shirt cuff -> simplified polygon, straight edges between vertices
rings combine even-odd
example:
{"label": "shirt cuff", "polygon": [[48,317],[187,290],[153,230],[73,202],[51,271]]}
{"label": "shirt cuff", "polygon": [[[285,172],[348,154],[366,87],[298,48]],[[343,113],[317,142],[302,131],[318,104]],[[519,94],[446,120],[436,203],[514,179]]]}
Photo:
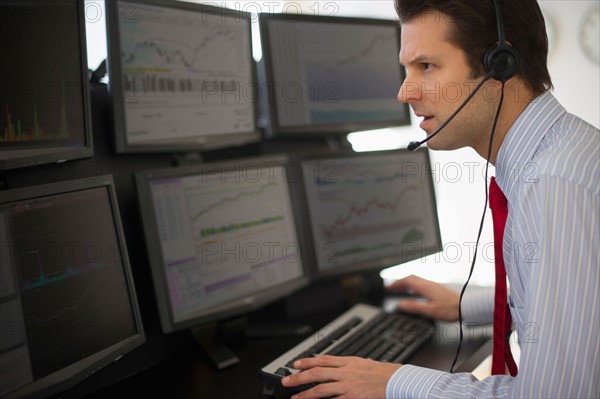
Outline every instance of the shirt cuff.
{"label": "shirt cuff", "polygon": [[464,295],[461,307],[463,319],[464,322],[478,324],[489,324],[493,322],[494,300],[494,288],[487,288],[485,289],[467,290]]}
{"label": "shirt cuff", "polygon": [[432,388],[439,378],[447,374],[446,372],[410,365],[402,365],[392,376],[389,380],[386,386],[386,399],[417,398],[427,398]]}

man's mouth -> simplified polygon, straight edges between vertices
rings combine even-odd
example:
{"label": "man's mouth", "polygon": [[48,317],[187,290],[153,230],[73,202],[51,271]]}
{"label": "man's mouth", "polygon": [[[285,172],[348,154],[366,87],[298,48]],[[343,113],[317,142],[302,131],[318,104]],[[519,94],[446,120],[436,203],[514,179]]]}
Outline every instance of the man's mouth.
{"label": "man's mouth", "polygon": [[417,113],[416,115],[423,118],[423,119],[420,123],[420,128],[428,132],[431,128],[431,121],[432,121],[434,117],[433,115],[423,114]]}

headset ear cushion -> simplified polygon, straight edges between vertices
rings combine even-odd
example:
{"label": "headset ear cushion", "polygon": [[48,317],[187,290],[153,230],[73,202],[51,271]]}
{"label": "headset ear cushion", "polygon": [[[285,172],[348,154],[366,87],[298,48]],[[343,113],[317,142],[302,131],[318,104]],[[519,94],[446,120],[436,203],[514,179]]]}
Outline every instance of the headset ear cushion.
{"label": "headset ear cushion", "polygon": [[517,73],[519,66],[519,57],[514,48],[506,44],[502,44],[495,46],[486,52],[484,59],[484,66],[487,72],[493,71],[492,78],[501,81],[505,81],[513,77]]}

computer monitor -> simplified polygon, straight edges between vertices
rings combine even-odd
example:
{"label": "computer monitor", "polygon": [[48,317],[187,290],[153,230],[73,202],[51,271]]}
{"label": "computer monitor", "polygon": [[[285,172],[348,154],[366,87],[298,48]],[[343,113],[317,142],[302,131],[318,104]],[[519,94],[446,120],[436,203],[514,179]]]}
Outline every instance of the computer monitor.
{"label": "computer monitor", "polygon": [[65,161],[93,156],[93,149],[87,71],[87,64],[83,0],[37,1],[27,0],[19,1],[0,1],[0,36],[4,39],[0,51],[0,150],[0,169],[4,170]]}
{"label": "computer monitor", "polygon": [[408,104],[400,104],[396,98],[397,92],[404,79],[404,70],[399,64],[400,35],[399,22],[390,20],[262,13],[259,18],[265,81],[260,85],[268,95],[268,136],[308,136],[342,135],[355,131],[383,128],[410,124]]}
{"label": "computer monitor", "polygon": [[4,191],[0,191],[0,227],[1,247],[0,278],[0,397],[45,397],[64,391],[104,367],[119,359],[145,341],[113,184],[111,176],[103,176],[96,179],[85,179]]}
{"label": "computer monitor", "polygon": [[313,272],[316,278],[359,272],[373,271],[423,257],[442,250],[431,169],[427,149],[414,152],[400,150],[365,153],[349,153],[308,157],[301,161],[306,202],[312,234],[315,255]]}
{"label": "computer monitor", "polygon": [[106,1],[107,19],[109,89],[112,100],[116,152],[122,153],[143,152],[185,152],[208,150],[260,141],[262,137],[257,126],[258,100],[255,64],[252,55],[250,14],[207,5],[175,1],[130,1]]}
{"label": "computer monitor", "polygon": [[292,199],[297,197],[293,180],[300,177],[298,169],[288,168],[284,158],[270,157],[141,172],[136,175],[139,201],[163,331],[167,333],[196,326],[206,322],[222,320],[248,312],[275,300],[286,296],[309,282],[303,259],[304,251],[299,239],[298,208]]}

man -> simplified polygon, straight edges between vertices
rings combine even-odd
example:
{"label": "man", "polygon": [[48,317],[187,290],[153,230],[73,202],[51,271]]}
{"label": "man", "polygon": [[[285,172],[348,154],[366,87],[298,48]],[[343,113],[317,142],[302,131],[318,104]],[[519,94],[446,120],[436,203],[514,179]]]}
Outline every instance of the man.
{"label": "man", "polygon": [[[469,146],[487,159],[493,123],[503,88],[505,95],[491,147],[490,162],[496,166],[496,181],[507,199],[509,209],[504,238],[504,259],[510,287],[509,301],[511,313],[519,335],[521,357],[517,376],[495,375],[478,382],[469,372],[454,374],[407,365],[381,363],[359,358],[325,356],[300,360],[294,367],[304,370],[281,381],[287,387],[315,382],[319,384],[292,397],[297,399],[323,397],[360,398],[441,397],[600,398],[600,344],[598,330],[600,323],[600,283],[599,178],[600,136],[598,130],[567,112],[548,91],[551,81],[546,67],[547,45],[544,21],[537,1],[501,0],[506,38],[520,56],[520,69],[504,86],[499,81],[489,80],[465,107],[429,145],[434,150],[449,150]],[[483,56],[498,40],[493,0],[395,0],[402,25],[400,61],[406,68],[407,76],[397,97],[400,101],[409,103],[423,120],[419,126],[429,134],[439,127],[464,100],[484,75]],[[459,302],[456,294],[432,282],[412,277],[395,282],[390,289],[412,291],[426,298],[426,303],[400,302],[400,309],[444,320],[457,320]],[[462,304],[464,322],[491,321],[494,296],[465,297]]]}

